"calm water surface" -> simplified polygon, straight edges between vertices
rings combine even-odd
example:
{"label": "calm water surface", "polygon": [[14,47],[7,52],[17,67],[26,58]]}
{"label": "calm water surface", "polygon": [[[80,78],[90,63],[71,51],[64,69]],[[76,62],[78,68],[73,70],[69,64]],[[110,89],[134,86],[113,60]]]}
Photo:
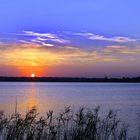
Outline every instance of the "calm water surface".
{"label": "calm water surface", "polygon": [[77,108],[80,106],[90,107],[94,107],[100,104],[102,112],[106,112],[110,109],[114,109],[118,111],[118,113],[122,119],[122,120],[127,122],[136,127],[138,124],[138,115],[140,112],[140,84],[132,83],[26,83],[22,83],[14,82],[16,83],[4,82],[0,82],[0,110],[5,110],[5,112],[9,113],[13,113],[14,111],[16,98],[17,98],[18,106],[18,110],[20,113],[24,113],[33,106],[37,106],[39,112],[43,113],[51,109],[57,111],[61,110],[65,107],[63,106],[67,106],[71,105],[72,108]]}

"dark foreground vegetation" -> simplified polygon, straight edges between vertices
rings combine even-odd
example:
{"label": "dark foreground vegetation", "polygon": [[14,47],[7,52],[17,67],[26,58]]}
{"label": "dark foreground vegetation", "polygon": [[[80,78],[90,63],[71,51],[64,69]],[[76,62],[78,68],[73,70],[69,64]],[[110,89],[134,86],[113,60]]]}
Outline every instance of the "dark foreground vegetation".
{"label": "dark foreground vegetation", "polygon": [[76,78],[72,77],[33,77],[35,78],[27,77],[0,77],[0,81],[3,82],[117,82],[132,83],[140,83],[140,77],[135,77],[131,78],[127,77],[119,78],[107,78],[109,77],[101,78],[80,78],[74,77]]}
{"label": "dark foreground vegetation", "polygon": [[57,116],[53,115],[53,111],[49,111],[44,117],[40,117],[37,112],[38,111],[34,108],[33,108],[27,113],[24,116],[17,113],[8,117],[6,117],[2,111],[0,114],[0,140],[139,140],[139,138],[137,137],[130,138],[127,133],[128,133],[128,126],[123,123],[118,119],[117,114],[116,112],[110,110],[106,115],[105,117],[101,117],[99,114],[99,107],[98,107],[94,109],[88,109],[80,108],[79,111],[75,112],[75,113],[68,107],[66,107],[64,111],[58,114]]}

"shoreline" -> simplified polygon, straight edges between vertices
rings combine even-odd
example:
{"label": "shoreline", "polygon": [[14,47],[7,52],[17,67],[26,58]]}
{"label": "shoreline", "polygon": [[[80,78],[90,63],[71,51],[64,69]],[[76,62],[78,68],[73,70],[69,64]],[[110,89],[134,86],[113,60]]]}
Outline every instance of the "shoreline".
{"label": "shoreline", "polygon": [[140,77],[135,77],[131,78],[127,77],[119,78],[107,78],[109,77],[101,78],[92,78],[80,77],[82,78],[78,77],[0,77],[0,82],[61,82],[59,83],[63,82],[67,82],[74,83],[74,82],[79,83],[77,82],[84,83],[140,83]]}

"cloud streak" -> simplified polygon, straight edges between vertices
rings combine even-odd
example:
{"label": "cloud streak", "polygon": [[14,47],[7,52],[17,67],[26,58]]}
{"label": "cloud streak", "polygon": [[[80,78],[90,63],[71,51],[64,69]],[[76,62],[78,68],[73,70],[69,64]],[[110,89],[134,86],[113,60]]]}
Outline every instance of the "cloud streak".
{"label": "cloud streak", "polygon": [[71,41],[60,38],[57,34],[47,33],[39,33],[31,31],[23,31],[24,34],[22,35],[32,36],[33,37],[37,37],[33,40],[39,41],[45,43],[45,41],[50,41],[63,44],[68,43]]}
{"label": "cloud streak", "polygon": [[[127,46],[140,44],[140,40],[138,39],[133,38],[129,37],[119,36],[106,37],[108,36],[99,35],[92,33],[88,32],[84,33],[81,32],[77,33],[69,32],[65,32],[47,33],[42,33],[31,31],[23,31],[22,33],[18,34],[19,33],[7,34],[8,37],[8,35],[10,36],[7,41],[5,40],[0,40],[0,42],[4,42],[6,43],[11,42],[9,43],[15,42],[20,43],[39,44],[41,45],[53,47],[54,46],[76,46],[80,48],[94,47],[102,47],[112,45],[129,45]],[[80,36],[81,38],[77,37]],[[92,39],[92,43],[91,41]],[[97,46],[96,45],[97,43]]]}
{"label": "cloud streak", "polygon": [[16,66],[22,65],[31,66],[29,65],[42,66],[48,66],[53,65],[51,66],[58,65],[66,64],[73,65],[93,65],[97,63],[101,63],[105,62],[112,63],[119,62],[121,63],[125,61],[125,62],[130,63],[131,61],[139,63],[137,59],[140,59],[140,48],[139,46],[135,47],[119,46],[106,46],[102,48],[93,48],[93,49],[89,51],[72,46],[53,46],[53,47],[47,44],[39,45],[41,44],[10,44],[8,45],[0,45],[0,53],[1,55],[0,64],[9,65],[18,65]]}
{"label": "cloud streak", "polygon": [[24,35],[32,36],[43,37],[49,38],[54,39],[52,38],[56,38],[58,37],[54,34],[46,33],[39,33],[31,31],[23,31]]}
{"label": "cloud streak", "polygon": [[134,42],[139,40],[127,37],[116,36],[114,37],[106,37],[102,35],[98,35],[91,33],[73,33],[73,35],[76,35],[84,37],[90,40],[95,40],[104,41],[115,42],[119,43]]}

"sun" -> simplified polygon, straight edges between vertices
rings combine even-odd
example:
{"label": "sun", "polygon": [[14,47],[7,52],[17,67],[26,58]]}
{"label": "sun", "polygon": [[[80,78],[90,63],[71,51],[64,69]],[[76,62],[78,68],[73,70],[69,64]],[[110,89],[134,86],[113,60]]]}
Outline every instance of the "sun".
{"label": "sun", "polygon": [[35,77],[35,74],[33,73],[29,76],[34,77]]}

